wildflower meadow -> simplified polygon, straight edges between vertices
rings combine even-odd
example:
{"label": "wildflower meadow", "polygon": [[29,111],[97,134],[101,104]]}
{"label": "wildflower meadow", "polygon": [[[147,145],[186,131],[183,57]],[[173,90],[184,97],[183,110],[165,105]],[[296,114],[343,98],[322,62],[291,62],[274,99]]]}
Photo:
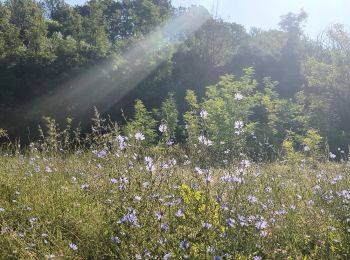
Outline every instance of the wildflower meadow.
{"label": "wildflower meadow", "polygon": [[[187,92],[188,109],[184,113],[182,126],[173,96],[165,100],[161,108],[152,112],[146,109],[141,100],[135,103],[134,117],[121,126],[101,116],[96,108],[90,131],[85,135],[69,118],[63,131],[53,119],[45,118],[46,125],[39,127],[39,137],[25,145],[18,141],[8,140],[5,131],[1,132],[2,141],[0,163],[0,259],[256,259],[350,259],[350,169],[346,153],[341,149],[331,152],[316,129],[300,128],[293,134],[280,127],[278,120],[283,116],[283,107],[290,106],[299,109],[302,105],[292,101],[277,101],[272,99],[273,93],[272,84],[267,81],[267,93],[254,91],[256,83],[249,68],[240,80],[226,75],[217,85],[208,88],[206,98],[199,103],[194,92]],[[255,105],[266,106],[267,122],[255,122],[250,115]],[[294,123],[303,121],[299,118],[288,117]]]}

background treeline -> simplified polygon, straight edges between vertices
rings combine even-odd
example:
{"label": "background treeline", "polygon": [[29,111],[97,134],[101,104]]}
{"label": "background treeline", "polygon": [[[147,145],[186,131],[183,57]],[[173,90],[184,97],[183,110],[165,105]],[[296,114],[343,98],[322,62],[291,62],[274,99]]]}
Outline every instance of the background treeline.
{"label": "background treeline", "polygon": [[[203,110],[208,112],[210,123],[203,134],[212,135],[215,142],[215,135],[231,140],[227,134],[237,121],[243,120],[248,133],[262,144],[283,144],[288,148],[288,140],[300,148],[319,143],[318,136],[323,136],[322,142],[329,145],[332,150],[346,151],[350,140],[350,35],[343,25],[334,25],[327,29],[316,39],[309,39],[302,30],[308,15],[302,10],[298,14],[290,13],[282,16],[278,29],[265,31],[257,28],[247,29],[242,25],[213,17],[204,8],[196,7],[209,18],[193,35],[177,35],[182,40],[180,45],[170,51],[155,66],[153,60],[142,61],[145,57],[139,56],[143,66],[154,66],[135,87],[127,91],[102,113],[114,115],[117,120],[122,120],[121,107],[127,117],[132,115],[135,100],[140,98],[148,109],[161,107],[164,100],[168,97],[163,106],[177,107],[180,115],[175,121],[179,129],[173,129],[174,135],[181,136],[184,128],[179,126],[196,122],[196,117]],[[84,73],[101,64],[113,64],[113,68],[106,72],[104,84],[93,84],[95,91],[119,80],[116,76],[111,80],[110,75],[123,75],[125,53],[130,46],[146,38],[153,29],[172,16],[187,11],[183,8],[175,9],[169,0],[92,0],[83,5],[72,6],[61,0],[45,0],[41,2],[30,0],[8,0],[0,3],[0,127],[8,129],[13,136],[29,132],[24,126],[38,124],[37,120],[26,113],[33,102],[53,93]],[[42,105],[38,110],[43,115],[50,115]],[[154,111],[154,117],[164,120],[159,111]],[[243,95],[242,100],[233,99],[235,94]],[[237,80],[230,76],[220,77],[227,74],[235,75]],[[239,101],[239,106],[231,103]],[[82,97],[90,93],[81,93]],[[76,88],[73,83],[69,88]],[[92,102],[89,107],[97,105]],[[173,93],[169,99],[168,93]]]}

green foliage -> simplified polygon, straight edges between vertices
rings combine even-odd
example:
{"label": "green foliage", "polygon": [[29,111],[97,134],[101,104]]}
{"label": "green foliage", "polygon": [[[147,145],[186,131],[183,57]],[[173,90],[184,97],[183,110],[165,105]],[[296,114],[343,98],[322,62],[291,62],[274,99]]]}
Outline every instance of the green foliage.
{"label": "green foliage", "polygon": [[47,32],[47,26],[44,19],[42,11],[39,6],[35,1],[29,0],[10,0],[5,2],[5,4],[8,8],[11,14],[10,19],[11,23],[16,26],[19,30],[19,38],[23,43],[26,49],[26,55],[30,58],[33,63],[46,63],[50,62],[53,58],[52,54],[49,48],[49,41],[46,36]]}
{"label": "green foliage", "polygon": [[102,9],[98,1],[91,1],[87,7],[86,14],[84,13],[82,21],[82,28],[84,28],[81,35],[82,38],[89,46],[86,51],[87,51],[86,55],[93,60],[98,60],[107,56],[108,52],[110,49],[110,43],[109,41]]}
{"label": "green foliage", "polygon": [[325,36],[322,40],[322,44],[327,41],[332,48],[322,48],[321,44],[312,46],[319,55],[313,55],[307,59],[306,68],[306,74],[309,84],[309,89],[310,115],[313,123],[320,131],[321,135],[328,137],[329,143],[332,149],[340,147],[345,149],[349,140],[348,129],[350,129],[350,124],[348,118],[349,110],[347,105],[349,101],[349,90],[348,86],[349,76],[349,58],[347,54],[350,49],[350,37],[348,33],[342,25],[335,25],[326,32]]}
{"label": "green foliage", "polygon": [[[204,191],[200,190],[195,190],[191,189],[188,185],[182,184],[180,188],[180,196],[184,204],[185,209],[183,220],[178,227],[178,231],[182,236],[187,238],[187,242],[191,243],[190,256],[197,259],[200,255],[205,254],[206,248],[208,246],[208,242],[205,240],[213,240],[215,236],[215,231],[220,231],[219,218],[219,206],[217,202],[212,198],[208,198],[208,194]],[[211,226],[208,231],[203,231],[202,223],[207,223]],[[186,224],[190,222],[190,225]]]}
{"label": "green foliage", "polygon": [[[117,98],[108,104],[106,114],[122,109],[131,114],[134,100],[141,99],[147,108],[160,108],[157,118],[159,124],[166,123],[169,130],[162,137],[183,140],[185,135],[191,145],[198,144],[198,138],[203,136],[213,143],[209,150],[205,149],[205,155],[221,154],[229,149],[232,157],[242,153],[259,160],[276,159],[282,149],[282,144],[290,132],[294,137],[294,149],[302,151],[303,141],[309,129],[316,129],[322,137],[327,139],[331,150],[346,151],[350,143],[349,96],[349,63],[350,37],[343,25],[333,25],[318,42],[308,39],[302,31],[308,15],[303,10],[281,16],[280,29],[266,31],[253,28],[248,34],[243,26],[211,16],[204,7],[193,8],[206,19],[192,35],[181,34],[165,36],[166,41],[159,41],[161,35],[149,34],[177,15],[189,13],[190,9],[174,9],[169,0],[142,0],[138,1],[122,0],[90,1],[80,5],[72,6],[60,0],[8,0],[0,3],[0,115],[3,119],[0,126],[10,130],[10,135],[18,135],[25,127],[16,121],[36,125],[40,118],[26,117],[28,106],[58,92],[64,92],[68,95],[91,87],[93,93],[113,88],[118,81],[125,88]],[[147,128],[150,143],[157,140],[153,120]],[[160,49],[150,53],[142,50],[144,42],[149,42]],[[66,104],[73,116],[79,100],[75,99]],[[245,131],[235,131],[235,123],[243,121]],[[134,52],[136,68],[127,63]],[[184,123],[188,126],[183,135],[177,126]],[[51,114],[46,104],[39,109],[44,114]],[[244,100],[238,102],[233,97],[234,93],[242,95]],[[83,110],[75,120],[79,121],[85,119]],[[201,110],[208,112],[207,119],[200,116]],[[95,80],[84,81],[86,73]],[[92,96],[88,103],[99,105]],[[174,94],[161,105],[168,93]],[[142,75],[141,79],[134,79],[131,75]],[[120,113],[117,120],[123,120]],[[189,88],[195,92],[186,92]],[[56,119],[62,124],[63,120]]]}
{"label": "green foliage", "polygon": [[[315,133],[310,132],[310,119],[307,114],[306,99],[304,93],[300,92],[290,99],[281,99],[275,89],[276,83],[267,78],[264,79],[264,91],[260,92],[256,88],[259,83],[254,78],[254,72],[252,68],[244,69],[244,75],[238,80],[229,75],[222,77],[216,85],[207,87],[206,97],[199,104],[193,91],[187,91],[186,99],[191,109],[184,114],[184,118],[187,125],[186,132],[188,137],[187,144],[194,145],[203,143],[209,148],[211,154],[218,160],[225,159],[237,158],[241,155],[245,154],[257,160],[264,159],[278,158],[280,149],[286,150],[287,154],[292,152],[291,148],[301,151],[305,142],[301,139],[308,137],[317,142]],[[290,149],[283,146],[290,143],[290,136],[294,136]],[[319,142],[315,147],[315,151],[320,152]],[[264,154],[264,158],[257,157]],[[296,156],[293,161],[300,157]],[[283,144],[285,139],[287,143]]]}
{"label": "green foliage", "polygon": [[0,138],[4,138],[5,136],[5,139],[8,135],[7,136],[7,131],[3,129],[0,129]]}
{"label": "green foliage", "polygon": [[295,136],[291,134],[289,137],[288,135],[284,141],[283,140],[282,146],[285,158],[288,162],[292,164],[296,164],[299,163],[302,157],[301,153],[295,150]]}
{"label": "green foliage", "polygon": [[302,142],[304,146],[304,151],[308,152],[312,158],[313,157],[315,159],[320,159],[319,156],[321,155],[322,147],[322,138],[317,130],[313,129],[309,129],[308,131],[307,129],[306,135],[303,139]]}
{"label": "green foliage", "polygon": [[44,131],[39,125],[39,132],[42,143],[42,147],[44,152],[46,152],[53,153],[58,151],[59,145],[59,130],[58,125],[57,125],[55,120],[49,117],[43,117],[43,118],[45,125],[46,129],[45,133]]}
{"label": "green foliage", "polygon": [[153,118],[152,113],[148,111],[141,100],[136,100],[134,108],[135,112],[134,113],[134,117],[132,121],[129,121],[125,127],[125,134],[133,136],[137,133],[142,133],[145,137],[145,142],[150,143],[154,142],[157,134],[156,133],[155,128],[156,124],[156,120]]}
{"label": "green foliage", "polygon": [[196,139],[198,138],[200,132],[199,125],[198,112],[199,114],[199,107],[197,99],[195,92],[191,90],[187,90],[186,96],[185,98],[190,108],[190,111],[185,112],[184,117],[183,115],[186,125],[186,130],[188,141],[188,143],[192,144],[196,143]]}
{"label": "green foliage", "polygon": [[218,84],[207,88],[206,97],[201,105],[208,114],[207,118],[204,118],[204,123],[205,131],[209,139],[214,140],[215,145],[219,146],[220,142],[224,142],[226,147],[232,151],[231,155],[237,155],[245,150],[245,137],[251,133],[250,130],[252,126],[248,120],[251,115],[257,99],[255,93],[254,93],[257,83],[253,78],[253,69],[249,68],[244,71],[245,74],[239,80],[235,80],[232,76],[226,76],[222,77]]}
{"label": "green foliage", "polygon": [[171,93],[168,98],[164,101],[162,103],[160,113],[161,121],[167,126],[166,137],[173,139],[175,139],[178,131],[179,115],[176,102],[173,94]]}

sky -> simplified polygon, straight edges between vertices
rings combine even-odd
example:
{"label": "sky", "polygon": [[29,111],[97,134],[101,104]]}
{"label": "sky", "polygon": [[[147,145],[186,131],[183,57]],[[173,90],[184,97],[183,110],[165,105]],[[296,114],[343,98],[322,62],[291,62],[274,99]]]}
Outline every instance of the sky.
{"label": "sky", "polygon": [[[252,27],[267,29],[278,28],[278,23],[280,20],[280,16],[289,12],[299,12],[302,7],[309,15],[307,23],[305,27],[305,31],[310,37],[314,38],[326,28],[332,24],[339,23],[350,26],[350,0],[172,0],[174,7],[182,6],[187,7],[193,5],[201,5],[207,8],[213,14],[217,12],[218,16],[226,20],[244,25],[248,31]],[[86,2],[83,0],[66,0],[71,4],[80,4]],[[212,7],[217,5],[217,9]]]}

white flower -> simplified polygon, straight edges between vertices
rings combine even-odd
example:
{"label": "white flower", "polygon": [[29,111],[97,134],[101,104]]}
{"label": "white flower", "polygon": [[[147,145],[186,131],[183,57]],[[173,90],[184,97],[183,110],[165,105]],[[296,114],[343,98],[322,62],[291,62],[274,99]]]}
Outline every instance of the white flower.
{"label": "white flower", "polygon": [[248,201],[251,203],[257,203],[258,200],[257,199],[255,196],[249,195],[248,197]]}
{"label": "white flower", "polygon": [[177,163],[176,159],[173,158],[169,161],[171,165],[175,166]]}
{"label": "white flower", "polygon": [[235,129],[241,129],[245,126],[244,125],[243,121],[235,121]]}
{"label": "white flower", "polygon": [[329,154],[330,159],[335,159],[336,157],[336,155],[331,152]]}
{"label": "white flower", "polygon": [[134,135],[134,136],[136,140],[144,140],[145,138],[145,137],[141,132],[140,134],[139,132]]}
{"label": "white flower", "polygon": [[210,173],[209,172],[206,176],[206,178],[205,178],[207,182],[212,182],[212,177]]}
{"label": "white flower", "polygon": [[182,210],[180,208],[175,214],[176,217],[180,218],[184,216],[184,214]]}
{"label": "white flower", "polygon": [[135,197],[134,195],[134,201],[137,202],[141,201],[141,197],[136,195]]}
{"label": "white flower", "polygon": [[211,140],[208,139],[204,136],[202,135],[198,137],[199,143],[201,143],[207,146],[211,146],[213,144]]}
{"label": "white flower", "polygon": [[144,182],[143,185],[144,188],[147,188],[151,186],[151,183],[149,182]]}
{"label": "white flower", "polygon": [[183,165],[186,165],[184,166],[189,165],[191,164],[191,161],[189,160],[185,160],[187,161],[184,161]]}
{"label": "white flower", "polygon": [[72,243],[70,243],[69,246],[71,249],[75,251],[78,250],[78,246],[76,244]]}
{"label": "white flower", "polygon": [[306,204],[309,206],[313,206],[314,205],[314,201],[312,200],[308,200],[307,202],[306,200]]}
{"label": "white flower", "polygon": [[163,169],[168,169],[169,167],[169,165],[165,162],[160,162],[160,168]]}
{"label": "white flower", "polygon": [[242,160],[241,163],[244,167],[250,167],[251,166],[251,162],[248,160]]}
{"label": "white flower", "polygon": [[234,227],[235,221],[233,218],[229,218],[229,220],[228,218],[226,222],[228,226],[233,227]]}
{"label": "white flower", "polygon": [[185,250],[190,248],[190,243],[183,240],[183,241],[180,242],[180,249]]}
{"label": "white flower", "polygon": [[259,220],[261,221],[256,222],[255,227],[258,229],[265,229],[269,226],[267,222],[263,220]]}
{"label": "white flower", "polygon": [[111,239],[112,242],[115,243],[119,244],[121,242],[120,238],[116,236],[112,236]]}
{"label": "white flower", "polygon": [[100,158],[105,158],[107,155],[107,151],[105,149],[101,150],[101,151],[97,153],[97,157]]}
{"label": "white flower", "polygon": [[126,137],[119,135],[118,135],[117,139],[119,146],[120,150],[124,150],[127,146],[126,141]]}
{"label": "white flower", "polygon": [[236,129],[235,134],[240,135],[242,132],[243,134],[243,129],[244,125],[243,121],[235,121],[235,125],[234,128]]}
{"label": "white flower", "polygon": [[204,222],[203,224],[202,222],[202,227],[205,229],[209,230],[210,229],[212,225],[210,223]]}
{"label": "white flower", "polygon": [[162,133],[166,132],[167,130],[167,126],[165,124],[161,124],[159,127],[159,131]]}
{"label": "white flower", "polygon": [[37,218],[33,217],[29,219],[29,221],[31,224],[35,224],[33,223],[37,222]]}
{"label": "white flower", "polygon": [[209,113],[205,110],[201,110],[200,115],[203,119],[207,118],[208,114]]}
{"label": "white flower", "polygon": [[51,170],[50,166],[46,166],[45,169],[46,172],[48,173],[52,173],[52,168]]}
{"label": "white flower", "polygon": [[151,172],[155,171],[155,167],[153,161],[153,159],[151,157],[147,156],[146,156],[144,160],[145,162],[145,164],[147,171]]}
{"label": "white flower", "polygon": [[199,168],[201,167],[195,167],[195,169],[194,169],[197,173],[201,175],[202,173],[203,175],[203,171]]}
{"label": "white flower", "polygon": [[89,188],[89,184],[82,184],[81,187],[81,189],[88,189]]}
{"label": "white flower", "polygon": [[239,93],[235,93],[234,98],[235,100],[239,101],[243,99],[243,96]]}
{"label": "white flower", "polygon": [[174,144],[174,141],[171,139],[170,139],[166,141],[166,145],[170,146]]}
{"label": "white flower", "polygon": [[151,157],[147,156],[144,158],[145,164],[149,164],[153,163],[153,159]]}

